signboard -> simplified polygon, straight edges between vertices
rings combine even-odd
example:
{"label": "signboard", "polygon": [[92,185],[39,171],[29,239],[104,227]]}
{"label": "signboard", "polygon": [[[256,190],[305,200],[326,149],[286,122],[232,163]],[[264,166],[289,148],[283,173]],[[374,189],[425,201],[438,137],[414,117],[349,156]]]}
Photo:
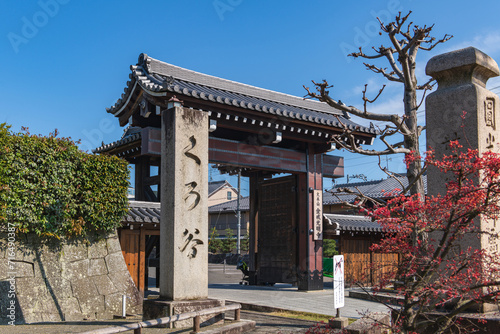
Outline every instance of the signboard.
{"label": "signboard", "polygon": [[334,308],[338,309],[339,308],[344,307],[344,255],[337,255],[333,257],[333,281],[334,303]]}
{"label": "signboard", "polygon": [[313,226],[314,224],[314,229],[313,240],[323,240],[323,202],[322,197],[323,191],[321,190],[314,190],[313,193],[313,205],[314,221]]}

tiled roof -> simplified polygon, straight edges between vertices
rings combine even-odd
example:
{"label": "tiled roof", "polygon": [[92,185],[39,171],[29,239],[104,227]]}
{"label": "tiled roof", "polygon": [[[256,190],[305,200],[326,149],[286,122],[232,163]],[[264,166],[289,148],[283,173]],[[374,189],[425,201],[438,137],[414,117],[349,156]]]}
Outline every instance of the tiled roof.
{"label": "tiled roof", "polygon": [[[334,186],[333,191],[336,191],[343,188],[347,188],[355,192],[360,192],[365,195],[374,198],[380,199],[389,197],[393,194],[399,193],[402,189],[401,185],[394,177],[380,180],[354,183],[338,184]],[[353,202],[356,198],[356,196],[352,194],[342,193],[337,193],[334,195],[329,192],[325,192],[323,196],[323,204],[332,204],[344,202]],[[409,185],[406,176],[398,176],[397,179],[402,183],[405,188]],[[422,178],[424,182],[424,189],[427,194],[427,176],[423,174]]]}
{"label": "tiled roof", "polygon": [[160,223],[160,212],[161,204],[158,202],[129,201],[129,210],[127,214],[122,221],[129,223]]}
{"label": "tiled roof", "polygon": [[[227,211],[236,211],[237,209],[237,200],[231,200],[233,201],[229,201],[215,205],[209,207],[208,211],[210,212],[208,213],[213,213]],[[240,211],[248,211],[249,209],[249,197],[242,197],[240,200]]]}
{"label": "tiled roof", "polygon": [[335,127],[341,127],[339,119],[353,131],[358,126],[358,131],[373,134],[378,132],[372,127],[363,127],[347,119],[349,116],[325,103],[313,100],[304,100],[303,98],[264,89],[220,78],[189,70],[154,59],[145,54],[141,54],[137,65],[131,67],[130,81],[128,81],[124,92],[119,100],[111,107],[106,110],[119,117],[137,86],[153,95],[165,96],[168,92],[222,104],[229,105],[283,117]]}
{"label": "tiled roof", "polygon": [[340,231],[345,232],[382,232],[382,228],[377,222],[373,222],[370,217],[362,216],[351,215],[331,214],[324,214],[324,218],[328,219],[333,223],[337,223]]}
{"label": "tiled roof", "polygon": [[106,152],[116,147],[119,147],[132,142],[139,141],[141,138],[141,132],[135,132],[135,133],[128,135],[125,134],[121,139],[111,143],[107,144],[105,144],[99,147],[92,150],[93,153],[101,153]]}
{"label": "tiled roof", "polygon": [[[123,219],[122,222],[127,223],[151,223],[158,224],[160,223],[161,203],[157,202],[132,201],[129,201],[129,210],[127,214]],[[224,211],[236,211],[237,205],[237,200],[233,200],[222,204],[214,205],[209,207],[209,213]],[[249,211],[249,197],[245,197],[240,199],[240,211]]]}
{"label": "tiled roof", "polygon": [[[406,176],[397,177],[397,180],[394,178],[389,178],[382,180],[372,188],[367,191],[367,195],[371,197],[378,198],[386,198],[392,196],[391,194],[398,193],[402,191],[403,189],[401,185],[398,180],[402,183],[405,188],[408,186],[408,180]],[[423,175],[422,177],[424,184],[425,193],[427,193],[427,176]]]}

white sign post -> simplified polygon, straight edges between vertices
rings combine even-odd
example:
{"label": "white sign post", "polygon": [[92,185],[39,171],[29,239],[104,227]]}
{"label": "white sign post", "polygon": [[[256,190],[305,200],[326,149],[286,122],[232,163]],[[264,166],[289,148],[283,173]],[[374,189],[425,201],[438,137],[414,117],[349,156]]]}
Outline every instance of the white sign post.
{"label": "white sign post", "polygon": [[337,314],[339,314],[339,308],[344,307],[344,255],[337,255],[333,257],[333,282],[334,302],[334,306],[337,310]]}

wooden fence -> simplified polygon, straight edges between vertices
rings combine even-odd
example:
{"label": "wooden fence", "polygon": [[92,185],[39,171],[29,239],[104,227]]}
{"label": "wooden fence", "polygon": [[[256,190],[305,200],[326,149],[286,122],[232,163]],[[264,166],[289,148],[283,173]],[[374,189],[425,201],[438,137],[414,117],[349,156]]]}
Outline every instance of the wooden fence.
{"label": "wooden fence", "polygon": [[398,263],[398,254],[383,254],[371,252],[370,247],[373,243],[375,239],[368,237],[357,237],[349,238],[343,237],[336,241],[340,243],[340,251],[344,258],[345,282],[347,286],[362,283],[363,285],[372,286],[378,283],[381,275],[389,272],[394,269]]}

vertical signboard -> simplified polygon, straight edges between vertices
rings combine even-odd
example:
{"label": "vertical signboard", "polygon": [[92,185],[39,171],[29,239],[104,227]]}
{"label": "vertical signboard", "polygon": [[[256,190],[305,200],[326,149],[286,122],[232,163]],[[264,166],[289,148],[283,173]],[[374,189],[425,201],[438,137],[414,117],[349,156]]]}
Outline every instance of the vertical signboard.
{"label": "vertical signboard", "polygon": [[333,281],[334,303],[334,308],[338,309],[339,308],[344,307],[344,255],[337,255],[333,257]]}
{"label": "vertical signboard", "polygon": [[314,190],[313,193],[313,204],[314,226],[314,231],[313,240],[322,240],[323,238],[323,211],[322,190]]}

